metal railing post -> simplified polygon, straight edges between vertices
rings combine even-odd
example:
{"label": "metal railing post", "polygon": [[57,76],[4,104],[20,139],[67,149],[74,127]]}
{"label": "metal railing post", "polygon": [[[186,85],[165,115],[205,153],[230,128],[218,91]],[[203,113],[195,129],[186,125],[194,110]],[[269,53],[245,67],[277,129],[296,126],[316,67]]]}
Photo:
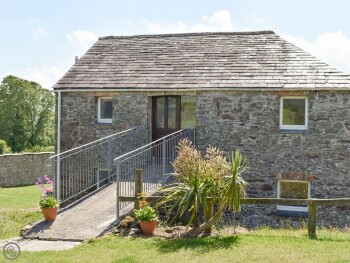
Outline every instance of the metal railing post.
{"label": "metal railing post", "polygon": [[100,172],[98,168],[96,174],[96,179],[97,189],[101,188],[100,187]]}
{"label": "metal railing post", "polygon": [[116,215],[117,219],[119,218],[120,214],[120,205],[119,201],[120,191],[120,162],[121,161],[117,160],[116,165]]}
{"label": "metal railing post", "polygon": [[108,155],[109,160],[108,175],[108,185],[111,181],[112,170],[113,168],[112,169],[113,161],[113,157],[111,145],[111,140],[109,140],[108,145],[108,153],[109,157]]}
{"label": "metal railing post", "polygon": [[193,134],[193,143],[192,141],[194,147],[196,144],[196,129],[195,128],[192,130]]}
{"label": "metal railing post", "polygon": [[166,158],[165,160],[166,156],[166,141],[164,138],[162,141],[162,177],[163,177],[166,171]]}
{"label": "metal railing post", "polygon": [[60,183],[61,185],[60,178],[60,155],[57,156],[56,167],[56,198],[59,202],[61,199],[61,190]]}

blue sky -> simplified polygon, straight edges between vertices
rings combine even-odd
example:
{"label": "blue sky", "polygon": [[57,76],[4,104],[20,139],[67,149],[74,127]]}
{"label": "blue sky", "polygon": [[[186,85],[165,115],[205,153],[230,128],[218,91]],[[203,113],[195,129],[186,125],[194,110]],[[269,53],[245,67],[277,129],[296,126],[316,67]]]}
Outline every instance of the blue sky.
{"label": "blue sky", "polygon": [[153,0],[141,1],[130,0],[126,1],[99,0],[94,1],[84,0],[62,0],[58,1],[24,0],[0,0],[0,79],[10,74],[36,81],[48,89],[73,65],[75,56],[82,56],[91,45],[97,40],[98,36],[170,33],[214,31],[240,31],[273,30],[286,39],[331,65],[350,74],[350,0],[243,0],[181,1],[157,1]]}

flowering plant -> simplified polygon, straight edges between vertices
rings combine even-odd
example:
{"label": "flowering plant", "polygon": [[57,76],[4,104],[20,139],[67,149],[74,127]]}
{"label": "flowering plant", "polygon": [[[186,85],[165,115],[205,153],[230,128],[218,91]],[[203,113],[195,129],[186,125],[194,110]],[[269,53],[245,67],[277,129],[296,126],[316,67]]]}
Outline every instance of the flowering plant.
{"label": "flowering plant", "polygon": [[136,219],[140,221],[148,221],[148,222],[152,221],[156,221],[157,219],[156,213],[155,209],[149,206],[147,201],[146,200],[146,193],[138,193],[139,199],[139,209],[133,209]]}
{"label": "flowering plant", "polygon": [[43,176],[38,178],[38,179],[35,183],[42,191],[41,199],[39,203],[40,207],[43,208],[54,208],[58,206],[58,202],[57,199],[52,196],[53,190],[53,182],[46,174]]}

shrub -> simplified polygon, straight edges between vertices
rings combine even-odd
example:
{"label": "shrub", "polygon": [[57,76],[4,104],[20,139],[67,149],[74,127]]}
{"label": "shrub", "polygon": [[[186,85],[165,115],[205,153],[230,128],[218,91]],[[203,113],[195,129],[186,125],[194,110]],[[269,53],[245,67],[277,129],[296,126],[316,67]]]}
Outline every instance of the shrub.
{"label": "shrub", "polygon": [[147,202],[145,197],[145,193],[138,193],[139,197],[139,209],[134,209],[135,218],[140,221],[148,221],[148,222],[152,221],[157,220],[156,212],[154,208],[150,207]]}
{"label": "shrub", "polygon": [[[208,147],[205,155],[203,156],[196,150],[189,140],[185,139],[180,142],[178,149],[178,156],[173,165],[177,182],[160,191],[164,194],[164,198],[157,204],[160,205],[170,203],[168,214],[175,212],[175,217],[180,217],[186,212],[190,212],[191,215],[187,227],[193,223],[193,228],[190,232],[190,235],[197,235],[206,230],[210,231],[212,225],[219,221],[222,216],[223,211],[228,208],[234,211],[240,211],[240,197],[245,195],[245,189],[246,183],[241,176],[247,166],[239,151],[232,153],[228,162],[222,151],[214,147]],[[200,207],[204,207],[205,222],[200,226]],[[214,215],[213,202],[215,198],[217,205],[216,213]]]}
{"label": "shrub", "polygon": [[28,148],[24,149],[23,153],[24,152],[54,152],[55,150],[55,146],[40,146],[38,145],[31,148]]}
{"label": "shrub", "polygon": [[0,140],[0,154],[9,153],[11,153],[11,149],[7,144],[5,140]]}

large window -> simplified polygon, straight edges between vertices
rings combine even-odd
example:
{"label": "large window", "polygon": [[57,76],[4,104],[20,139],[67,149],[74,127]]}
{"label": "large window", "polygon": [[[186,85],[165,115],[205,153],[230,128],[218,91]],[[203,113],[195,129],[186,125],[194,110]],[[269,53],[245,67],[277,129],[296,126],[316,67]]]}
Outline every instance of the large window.
{"label": "large window", "polygon": [[112,123],[112,117],[113,109],[112,102],[112,98],[108,97],[100,97],[98,100],[98,122],[103,123]]}
{"label": "large window", "polygon": [[[310,198],[310,181],[292,180],[278,180],[277,195],[278,198],[301,199],[306,199]],[[293,206],[277,205],[278,214],[282,215],[297,216],[304,214],[308,212],[307,206]]]}
{"label": "large window", "polygon": [[280,103],[280,129],[299,130],[306,130],[308,123],[308,99],[305,97],[282,97]]}

